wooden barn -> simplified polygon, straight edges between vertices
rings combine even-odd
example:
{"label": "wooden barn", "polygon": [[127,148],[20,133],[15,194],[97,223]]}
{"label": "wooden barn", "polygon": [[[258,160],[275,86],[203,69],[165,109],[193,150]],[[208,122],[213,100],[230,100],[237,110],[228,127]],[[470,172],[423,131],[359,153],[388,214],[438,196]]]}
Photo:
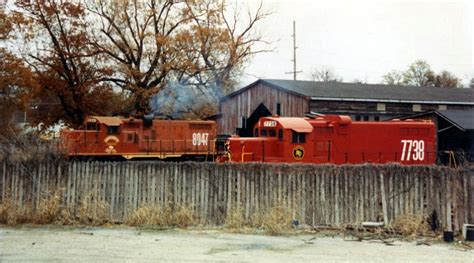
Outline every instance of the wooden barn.
{"label": "wooden barn", "polygon": [[339,114],[351,116],[354,121],[376,121],[401,117],[427,111],[440,110],[465,110],[474,109],[474,89],[401,86],[391,85],[329,82],[297,81],[289,80],[261,79],[222,98],[220,102],[219,134],[238,134],[242,136],[250,136],[254,125],[260,117],[275,115],[294,117],[304,116],[310,114]]}

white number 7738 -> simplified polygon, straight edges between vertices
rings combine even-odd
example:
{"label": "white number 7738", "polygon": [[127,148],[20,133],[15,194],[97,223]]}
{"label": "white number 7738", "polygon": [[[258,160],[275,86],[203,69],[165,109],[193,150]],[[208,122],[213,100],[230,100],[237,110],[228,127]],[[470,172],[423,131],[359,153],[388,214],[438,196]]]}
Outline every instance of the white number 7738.
{"label": "white number 7738", "polygon": [[415,161],[423,161],[424,159],[424,152],[425,144],[423,140],[400,140],[403,145],[402,153],[401,157],[401,161],[410,161],[411,159]]}

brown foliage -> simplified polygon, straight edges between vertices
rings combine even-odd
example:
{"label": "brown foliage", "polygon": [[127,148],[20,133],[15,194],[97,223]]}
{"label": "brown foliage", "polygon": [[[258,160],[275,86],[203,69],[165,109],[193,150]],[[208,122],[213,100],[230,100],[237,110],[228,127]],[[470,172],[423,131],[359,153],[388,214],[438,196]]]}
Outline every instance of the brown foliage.
{"label": "brown foliage", "polygon": [[[24,110],[25,103],[27,102],[29,92],[35,85],[31,72],[29,69],[21,59],[15,56],[5,48],[0,48],[0,138],[7,138],[12,136],[17,132],[17,128],[14,117]],[[16,20],[17,15],[7,15],[4,9],[0,7],[0,41],[4,41],[11,36],[13,24],[11,23]]]}
{"label": "brown foliage", "polygon": [[38,84],[36,89],[31,92],[33,99],[31,103],[35,110],[30,114],[35,124],[42,123],[45,128],[61,120],[74,127],[80,125],[87,115],[106,115],[114,111],[117,104],[108,103],[115,95],[111,86],[101,81],[112,73],[108,67],[99,67],[100,58],[91,44],[86,33],[85,10],[80,2],[66,2],[53,0],[41,1],[26,1],[20,0],[15,2],[24,18],[17,28],[29,45],[34,44],[38,46],[36,50],[27,52],[28,57],[27,61],[30,67],[34,72],[34,78]]}
{"label": "brown foliage", "polygon": [[[17,45],[26,66],[10,63],[13,74],[4,74],[10,76],[29,74],[27,80],[28,115],[34,125],[41,124],[45,128],[61,121],[72,127],[78,127],[88,115],[128,114],[133,108],[134,114],[139,116],[150,113],[150,98],[172,83],[177,83],[180,88],[192,90],[201,94],[205,103],[197,103],[199,108],[190,107],[188,115],[200,117],[210,112],[215,113],[215,108],[207,104],[213,104],[236,83],[232,80],[252,55],[266,50],[254,50],[253,45],[263,40],[255,32],[255,24],[267,16],[260,6],[255,13],[248,13],[247,21],[243,23],[238,10],[230,11],[227,2],[223,0],[187,1],[163,1],[157,0],[135,1],[104,1],[15,0],[15,7],[10,10],[8,19],[0,18],[0,36]],[[114,88],[127,92],[128,97],[115,93]],[[8,79],[3,82],[16,87],[15,81]]]}

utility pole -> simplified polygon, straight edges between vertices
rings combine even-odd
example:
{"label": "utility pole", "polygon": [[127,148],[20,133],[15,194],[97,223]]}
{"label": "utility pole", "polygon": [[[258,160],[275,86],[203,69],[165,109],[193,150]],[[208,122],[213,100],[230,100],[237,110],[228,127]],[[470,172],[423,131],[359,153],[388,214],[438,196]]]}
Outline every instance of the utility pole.
{"label": "utility pole", "polygon": [[293,71],[289,72],[285,72],[285,74],[293,74],[293,79],[296,80],[297,80],[297,75],[298,73],[302,73],[302,71],[297,71],[296,53],[297,48],[299,48],[296,45],[296,23],[297,22],[293,21],[293,36],[292,34],[293,40],[293,59],[291,60],[293,63]]}

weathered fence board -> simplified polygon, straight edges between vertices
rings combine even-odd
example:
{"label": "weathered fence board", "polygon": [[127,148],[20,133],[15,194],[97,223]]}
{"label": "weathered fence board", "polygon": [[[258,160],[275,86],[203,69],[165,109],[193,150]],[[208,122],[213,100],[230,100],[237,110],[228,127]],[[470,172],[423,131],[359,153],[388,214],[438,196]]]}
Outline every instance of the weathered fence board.
{"label": "weathered fence board", "polygon": [[474,175],[472,170],[451,169],[443,167],[413,166],[412,167],[395,165],[379,166],[364,165],[356,166],[261,164],[172,163],[160,162],[104,162],[20,163],[13,164],[2,162],[0,166],[0,202],[10,201],[17,206],[32,205],[35,210],[42,200],[59,190],[63,195],[62,204],[77,213],[81,204],[87,197],[97,203],[107,204],[107,212],[112,220],[123,222],[137,209],[145,204],[178,209],[184,206],[192,209],[202,224],[223,224],[228,213],[242,208],[245,218],[249,220],[256,214],[263,213],[271,207],[283,204],[293,211],[294,218],[304,223],[314,225],[322,224],[331,225],[355,224],[364,221],[383,221],[389,224],[398,216],[406,214],[417,214],[430,215],[435,211],[442,227],[446,229],[452,226],[456,232],[466,223],[474,219],[473,210]]}

